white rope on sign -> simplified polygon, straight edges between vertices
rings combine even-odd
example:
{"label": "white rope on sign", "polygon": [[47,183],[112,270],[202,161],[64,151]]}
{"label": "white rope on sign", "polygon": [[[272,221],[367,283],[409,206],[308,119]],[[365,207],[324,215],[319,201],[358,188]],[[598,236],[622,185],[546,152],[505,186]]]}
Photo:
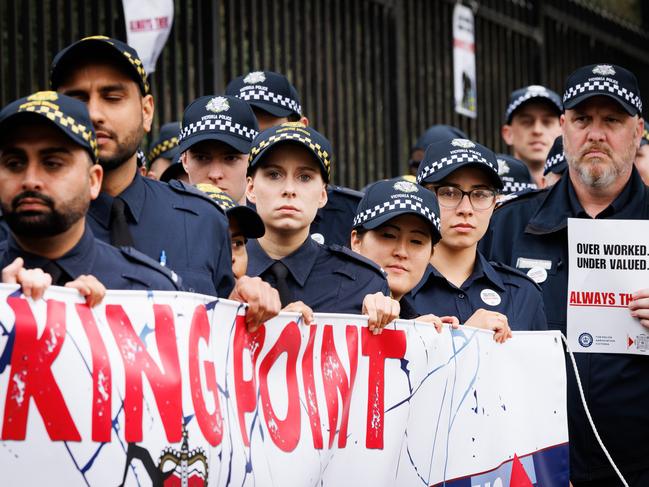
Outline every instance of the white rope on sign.
{"label": "white rope on sign", "polygon": [[574,355],[568,344],[566,336],[561,332],[561,336],[571,360],[581,399],[585,412],[595,437],[599,445],[624,487],[630,487],[610,455],[601,438],[595,425],[586,401],[581,381],[574,356]]}

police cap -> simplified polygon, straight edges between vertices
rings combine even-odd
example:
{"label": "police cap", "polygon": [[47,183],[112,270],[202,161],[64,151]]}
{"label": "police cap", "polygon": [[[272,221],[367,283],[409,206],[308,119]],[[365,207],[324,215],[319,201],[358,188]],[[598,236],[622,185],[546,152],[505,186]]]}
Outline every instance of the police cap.
{"label": "police cap", "polygon": [[301,116],[302,111],[297,91],[284,75],[271,71],[255,71],[233,79],[226,87],[225,93],[239,98],[246,101],[252,106],[263,110],[276,117]]}

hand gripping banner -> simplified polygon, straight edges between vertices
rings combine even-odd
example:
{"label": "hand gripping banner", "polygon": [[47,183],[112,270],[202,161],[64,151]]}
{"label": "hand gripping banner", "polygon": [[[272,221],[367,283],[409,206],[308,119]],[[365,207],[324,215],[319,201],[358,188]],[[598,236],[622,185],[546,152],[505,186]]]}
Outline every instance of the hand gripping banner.
{"label": "hand gripping banner", "polygon": [[251,334],[246,331],[243,304],[198,295],[168,292],[109,292],[101,305],[90,310],[72,289],[53,288],[37,303],[23,298],[15,286],[1,285],[0,290],[0,457],[3,485],[182,486],[301,486],[332,485],[492,487],[568,485],[568,457],[564,355],[557,332],[519,332],[503,346],[494,342],[491,333],[466,327],[437,333],[431,325],[408,321],[393,322],[377,337],[368,332],[362,316],[319,314],[311,327],[302,325],[295,314],[282,314]]}

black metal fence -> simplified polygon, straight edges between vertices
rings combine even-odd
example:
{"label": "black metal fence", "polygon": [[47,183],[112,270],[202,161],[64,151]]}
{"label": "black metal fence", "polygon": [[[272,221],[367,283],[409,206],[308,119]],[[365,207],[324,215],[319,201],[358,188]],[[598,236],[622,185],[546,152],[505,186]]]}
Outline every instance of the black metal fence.
{"label": "black metal fence", "polygon": [[[581,64],[610,61],[631,68],[640,78],[641,90],[649,95],[649,35],[639,27],[612,20],[574,0],[487,0],[468,3],[476,13],[476,38],[478,119],[470,119],[454,113],[451,16],[455,0],[175,0],[174,29],[151,78],[156,104],[156,126],[181,117],[184,106],[197,96],[221,92],[229,79],[252,70],[270,69],[286,74],[301,94],[303,108],[313,126],[331,138],[335,152],[334,182],[358,188],[375,179],[396,175],[405,169],[409,148],[420,133],[433,122],[457,125],[474,138],[498,151],[505,151],[499,132],[508,95],[514,88],[540,82],[560,92],[566,75]],[[47,86],[50,60],[60,48],[86,35],[103,34],[125,39],[125,32],[121,0],[0,0],[0,103],[4,103]]]}

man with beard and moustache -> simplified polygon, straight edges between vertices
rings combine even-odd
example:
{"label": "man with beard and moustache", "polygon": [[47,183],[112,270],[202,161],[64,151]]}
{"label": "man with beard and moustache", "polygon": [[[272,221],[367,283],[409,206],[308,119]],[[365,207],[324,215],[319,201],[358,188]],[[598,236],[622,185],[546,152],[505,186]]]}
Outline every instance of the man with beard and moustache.
{"label": "man with beard and moustache", "polygon": [[[503,205],[493,216],[490,230],[482,241],[482,251],[491,259],[509,264],[526,272],[542,286],[549,328],[566,332],[568,265],[567,218],[626,219],[649,219],[649,192],[633,164],[643,128],[642,106],[637,79],[633,73],[617,65],[601,64],[581,67],[568,77],[563,97],[564,111],[560,118],[565,156],[568,162],[567,173],[551,188],[520,197]],[[575,355],[590,412],[605,446],[631,486],[649,485],[649,383],[649,359],[640,355],[581,353]],[[621,484],[594,436],[582,406],[574,374],[568,373],[568,412],[571,479],[574,487],[616,486]],[[630,315],[649,328],[649,289],[635,291],[629,309]]]}
{"label": "man with beard and moustache", "polygon": [[79,101],[51,91],[38,92],[9,104],[0,113],[0,203],[5,221],[10,230],[8,238],[0,248],[0,265],[3,269],[3,282],[21,283],[25,295],[38,300],[49,283],[77,288],[87,299],[89,305],[95,305],[103,296],[105,289],[138,289],[179,290],[178,277],[151,259],[132,248],[118,249],[96,239],[86,222],[85,216],[91,201],[99,194],[103,171],[98,163],[96,139],[86,107]]}
{"label": "man with beard and moustache", "polygon": [[238,279],[234,288],[227,219],[218,206],[200,192],[176,180],[166,184],[141,176],[137,169],[136,151],[145,133],[150,131],[154,110],[154,104],[144,68],[135,50],[121,41],[103,36],[93,36],[78,41],[60,51],[53,60],[50,76],[51,87],[59,92],[78,99],[86,104],[97,135],[99,159],[105,173],[101,192],[89,209],[89,223],[97,238],[117,246],[132,246],[176,272],[183,278],[184,287],[189,291],[244,301],[249,304],[246,321],[252,329],[280,311],[278,293],[259,279],[248,278]]}

